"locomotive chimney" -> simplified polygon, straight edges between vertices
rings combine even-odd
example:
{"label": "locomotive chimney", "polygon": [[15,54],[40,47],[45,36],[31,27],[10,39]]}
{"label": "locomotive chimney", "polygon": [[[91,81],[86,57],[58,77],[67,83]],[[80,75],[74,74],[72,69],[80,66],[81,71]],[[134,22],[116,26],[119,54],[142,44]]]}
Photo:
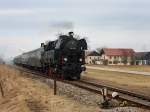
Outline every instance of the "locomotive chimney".
{"label": "locomotive chimney", "polygon": [[72,32],[67,33],[69,34],[69,36],[73,38],[74,33]]}

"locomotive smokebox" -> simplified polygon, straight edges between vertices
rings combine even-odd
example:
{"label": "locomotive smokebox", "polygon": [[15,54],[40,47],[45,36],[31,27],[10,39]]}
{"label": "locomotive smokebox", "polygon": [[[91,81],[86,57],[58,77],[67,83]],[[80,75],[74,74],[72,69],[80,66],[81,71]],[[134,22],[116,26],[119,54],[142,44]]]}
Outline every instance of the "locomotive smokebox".
{"label": "locomotive smokebox", "polygon": [[78,41],[74,40],[71,40],[67,42],[65,46],[66,49],[71,50],[76,50],[78,46]]}

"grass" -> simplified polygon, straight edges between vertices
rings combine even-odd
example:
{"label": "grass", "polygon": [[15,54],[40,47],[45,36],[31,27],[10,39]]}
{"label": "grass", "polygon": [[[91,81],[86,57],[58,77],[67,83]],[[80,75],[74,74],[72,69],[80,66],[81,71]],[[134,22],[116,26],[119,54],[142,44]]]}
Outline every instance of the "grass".
{"label": "grass", "polygon": [[130,87],[128,88],[134,87],[138,89],[141,88],[143,88],[144,91],[145,89],[150,91],[150,76],[139,75],[124,73],[115,72],[109,71],[95,70],[91,69],[87,69],[87,71],[81,75],[86,76],[98,79],[101,81],[108,82],[106,83],[113,84],[121,86]]}
{"label": "grass", "polygon": [[[93,111],[98,112],[99,110],[99,108],[97,107],[84,105],[79,102],[69,98],[65,96],[57,95],[53,95],[53,89],[52,89],[45,83],[41,81],[39,80],[41,79],[33,79],[27,75],[31,75],[19,71],[9,66],[5,65],[0,65],[0,80],[5,80],[5,89],[6,87],[8,91],[6,92],[8,93],[7,98],[10,94],[11,97],[11,92],[13,89],[17,91],[17,96],[18,94],[19,99],[13,100],[14,99],[10,99],[8,100],[13,101],[13,104],[22,104],[20,105],[15,107],[21,109],[20,112],[32,112],[32,111],[27,104],[27,102],[33,102],[33,105],[35,105],[46,108],[47,109],[43,112],[91,112]],[[1,97],[0,98],[0,112],[9,112],[7,111],[7,107],[11,104],[9,102],[4,104],[1,103]],[[11,110],[11,112],[17,112],[12,110]],[[5,100],[6,96],[5,98],[2,98]],[[1,91],[0,94],[1,95]]]}
{"label": "grass", "polygon": [[99,67],[108,68],[121,69],[125,70],[138,71],[146,72],[150,72],[150,66],[146,65],[138,66],[140,65],[133,65],[129,66],[121,65],[111,65],[107,66],[101,65],[86,65],[89,66],[94,66]]}

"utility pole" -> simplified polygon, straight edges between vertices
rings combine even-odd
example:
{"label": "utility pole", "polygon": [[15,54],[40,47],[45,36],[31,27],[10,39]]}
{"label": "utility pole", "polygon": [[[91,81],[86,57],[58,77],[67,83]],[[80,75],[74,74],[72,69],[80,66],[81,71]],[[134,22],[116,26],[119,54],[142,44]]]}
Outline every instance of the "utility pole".
{"label": "utility pole", "polygon": [[58,94],[57,93],[57,78],[55,72],[54,74],[51,67],[49,67],[48,70],[48,75],[50,79],[54,81],[54,95]]}
{"label": "utility pole", "polygon": [[54,95],[58,94],[57,93],[57,81],[56,83],[57,79],[56,74],[54,74]]}
{"label": "utility pole", "polygon": [[108,93],[107,88],[102,88],[101,91],[103,98],[103,102],[101,103],[101,107],[104,108],[108,108],[109,106],[109,100],[107,99],[107,95]]}
{"label": "utility pole", "polygon": [[4,97],[4,93],[2,85],[2,81],[0,81],[0,89],[2,97]]}

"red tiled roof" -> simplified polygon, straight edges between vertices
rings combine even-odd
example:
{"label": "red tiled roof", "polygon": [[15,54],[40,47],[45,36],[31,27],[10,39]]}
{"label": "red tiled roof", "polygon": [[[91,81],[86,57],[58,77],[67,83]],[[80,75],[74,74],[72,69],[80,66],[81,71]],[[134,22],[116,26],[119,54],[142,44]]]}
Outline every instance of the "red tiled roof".
{"label": "red tiled roof", "polygon": [[106,55],[111,56],[134,56],[134,52],[135,53],[133,49],[129,49],[115,48],[103,48],[102,50]]}

